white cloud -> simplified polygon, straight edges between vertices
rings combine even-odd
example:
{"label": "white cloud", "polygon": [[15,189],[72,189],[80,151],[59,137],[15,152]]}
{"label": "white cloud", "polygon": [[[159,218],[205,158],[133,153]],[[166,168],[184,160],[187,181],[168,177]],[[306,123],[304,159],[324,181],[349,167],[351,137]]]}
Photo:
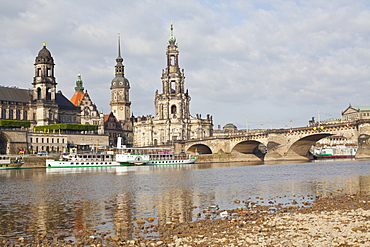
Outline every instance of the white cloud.
{"label": "white cloud", "polygon": [[367,96],[370,80],[369,60],[370,56],[370,31],[367,26],[370,15],[370,5],[364,0],[344,1],[279,1],[275,0],[253,1],[169,1],[59,1],[17,1],[1,1],[0,20],[2,31],[0,38],[0,76],[4,85],[32,88],[34,59],[45,41],[55,60],[58,87],[68,98],[73,95],[77,74],[81,72],[85,87],[98,107],[105,112],[109,111],[110,92],[109,87],[114,75],[114,67],[117,54],[117,33],[121,32],[121,49],[125,64],[125,73],[131,84],[132,109],[135,115],[154,114],[154,92],[161,89],[161,70],[166,66],[165,51],[169,34],[169,23],[174,22],[174,33],[179,44],[181,68],[185,69],[186,85],[192,98],[191,105],[192,114],[212,114],[215,126],[233,122],[240,128],[245,127],[247,117],[251,128],[269,127],[271,122],[274,127],[283,127],[292,120],[296,126],[305,125],[311,117],[316,115],[319,106],[323,114],[337,116],[350,102],[354,105],[370,105]]}

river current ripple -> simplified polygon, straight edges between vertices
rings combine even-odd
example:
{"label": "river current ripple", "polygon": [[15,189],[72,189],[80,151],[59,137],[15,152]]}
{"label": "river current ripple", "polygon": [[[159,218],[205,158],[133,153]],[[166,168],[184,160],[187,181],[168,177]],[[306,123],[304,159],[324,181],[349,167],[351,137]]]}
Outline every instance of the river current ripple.
{"label": "river current ripple", "polygon": [[158,225],[176,221],[187,222],[195,220],[210,208],[225,210],[245,206],[245,201],[267,204],[270,200],[287,205],[292,202],[300,204],[305,201],[328,195],[350,194],[370,191],[370,161],[361,161],[348,160],[342,161],[279,164],[221,163],[198,164],[174,166],[91,168],[35,169],[0,170],[0,237],[12,239],[13,238],[36,236],[49,233],[68,232],[76,234],[89,230],[118,234],[136,226],[139,218],[143,219],[146,224]]}

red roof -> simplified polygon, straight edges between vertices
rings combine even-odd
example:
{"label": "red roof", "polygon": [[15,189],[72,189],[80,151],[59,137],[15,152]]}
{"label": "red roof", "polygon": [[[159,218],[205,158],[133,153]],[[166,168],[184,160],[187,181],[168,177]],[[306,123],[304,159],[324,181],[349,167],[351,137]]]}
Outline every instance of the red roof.
{"label": "red roof", "polygon": [[75,93],[72,97],[70,101],[76,106],[79,106],[81,101],[82,101],[83,97],[84,97],[85,93],[81,92],[75,92]]}

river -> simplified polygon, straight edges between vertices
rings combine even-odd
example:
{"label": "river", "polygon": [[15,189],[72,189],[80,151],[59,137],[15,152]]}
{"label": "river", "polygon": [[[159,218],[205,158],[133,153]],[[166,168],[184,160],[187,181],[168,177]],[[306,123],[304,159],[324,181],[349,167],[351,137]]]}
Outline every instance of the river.
{"label": "river", "polygon": [[89,230],[94,230],[111,234],[133,234],[133,227],[137,226],[139,217],[144,219],[145,224],[159,225],[168,222],[186,222],[209,216],[209,209],[226,210],[244,206],[246,201],[264,205],[272,202],[287,205],[293,202],[299,205],[305,202],[314,200],[319,197],[329,195],[351,194],[363,191],[370,192],[370,161],[361,161],[347,160],[341,161],[279,164],[221,163],[168,166],[101,168],[28,169],[8,170],[0,170],[0,237],[11,239],[34,236],[50,233],[69,232],[73,235]]}

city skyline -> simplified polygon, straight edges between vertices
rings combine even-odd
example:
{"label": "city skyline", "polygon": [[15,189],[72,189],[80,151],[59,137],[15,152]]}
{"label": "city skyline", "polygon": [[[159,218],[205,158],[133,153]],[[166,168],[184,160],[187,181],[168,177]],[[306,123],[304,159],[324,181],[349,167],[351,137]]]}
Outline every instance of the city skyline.
{"label": "city skyline", "polygon": [[369,61],[370,55],[370,32],[367,27],[370,14],[370,5],[365,1],[337,1],[333,2],[309,1],[289,1],[279,2],[271,0],[262,1],[188,1],[184,3],[169,1],[154,2],[146,1],[111,1],[107,4],[96,1],[78,1],[49,2],[40,0],[25,3],[21,1],[1,1],[1,16],[0,21],[3,31],[0,40],[1,85],[30,89],[34,72],[34,59],[45,41],[54,58],[57,89],[70,99],[73,94],[77,76],[80,72],[84,86],[98,108],[106,114],[110,112],[110,83],[114,77],[114,68],[117,55],[117,36],[121,33],[121,52],[125,66],[125,77],[130,81],[131,87],[130,91],[131,109],[135,116],[154,115],[154,93],[161,88],[161,72],[166,66],[165,53],[172,21],[180,52],[179,59],[180,67],[185,70],[185,86],[191,97],[190,112],[213,116],[214,129],[231,122],[241,129],[246,127],[247,123],[249,128],[277,128],[306,126],[313,116],[317,120],[319,111],[321,120],[339,116],[349,105],[370,105],[367,96],[370,79]]}

